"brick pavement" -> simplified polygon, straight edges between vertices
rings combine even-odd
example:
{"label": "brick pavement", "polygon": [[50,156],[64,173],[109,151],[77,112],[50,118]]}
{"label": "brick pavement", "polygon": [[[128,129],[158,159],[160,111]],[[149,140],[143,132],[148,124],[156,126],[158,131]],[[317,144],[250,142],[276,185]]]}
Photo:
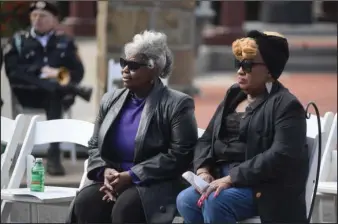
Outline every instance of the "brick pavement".
{"label": "brick pavement", "polygon": [[[293,93],[297,96],[304,105],[311,101],[315,102],[319,108],[321,115],[328,111],[331,111],[337,113],[337,74],[307,74],[297,73],[295,74],[286,74],[281,76],[280,81]],[[218,105],[223,98],[226,91],[231,84],[235,82],[235,75],[233,78],[229,77],[223,77],[215,78],[213,82],[200,82],[197,85],[203,94],[199,97],[195,97],[196,111],[196,115],[199,128],[206,128],[207,125]]]}

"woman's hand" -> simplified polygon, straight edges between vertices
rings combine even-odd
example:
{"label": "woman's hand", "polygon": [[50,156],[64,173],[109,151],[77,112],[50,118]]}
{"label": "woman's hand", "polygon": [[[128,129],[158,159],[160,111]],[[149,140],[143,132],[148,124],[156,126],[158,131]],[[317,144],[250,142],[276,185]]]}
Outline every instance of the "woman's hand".
{"label": "woman's hand", "polygon": [[108,200],[106,199],[112,200],[114,199],[114,195],[112,194],[116,194],[116,193],[110,183],[116,179],[116,174],[118,174],[118,173],[115,169],[109,168],[105,168],[104,173],[104,183],[100,190],[101,191],[105,193],[105,195],[102,200]]}
{"label": "woman's hand", "polygon": [[231,180],[231,178],[228,174],[228,176],[212,181],[206,191],[204,192],[198,201],[198,205],[201,207],[205,199],[207,199],[212,192],[215,191],[214,197],[217,197],[221,191],[225,189],[230,188],[232,183]]}
{"label": "woman's hand", "polygon": [[209,169],[208,167],[202,167],[198,169],[196,173],[196,175],[200,177],[205,181],[209,183],[212,183],[210,182],[214,181],[214,177],[210,174]]}
{"label": "woman's hand", "polygon": [[116,173],[114,175],[114,180],[109,184],[114,188],[115,192],[122,192],[128,187],[132,184],[132,179],[129,173],[130,172],[124,171],[126,172]]}
{"label": "woman's hand", "polygon": [[210,187],[207,189],[206,193],[205,193],[207,197],[214,191],[216,191],[215,193],[215,197],[217,197],[221,191],[225,189],[230,188],[232,183],[231,180],[231,178],[228,174],[228,176],[218,179],[210,183]]}
{"label": "woman's hand", "polygon": [[214,181],[214,179],[212,175],[208,172],[203,172],[198,175],[200,177],[205,181],[209,183],[212,183],[210,182]]}

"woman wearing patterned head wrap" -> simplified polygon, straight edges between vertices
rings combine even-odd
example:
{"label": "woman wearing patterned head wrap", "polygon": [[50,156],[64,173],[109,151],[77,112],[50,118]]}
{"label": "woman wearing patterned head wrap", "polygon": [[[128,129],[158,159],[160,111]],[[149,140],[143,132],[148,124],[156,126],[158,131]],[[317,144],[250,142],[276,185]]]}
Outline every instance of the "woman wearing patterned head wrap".
{"label": "woman wearing patterned head wrap", "polygon": [[186,189],[180,193],[177,199],[177,209],[187,223],[233,223],[259,215],[262,222],[283,223],[301,223],[306,222],[305,187],[308,171],[308,153],[306,149],[306,118],[304,109],[298,99],[283,86],[278,80],[283,71],[289,56],[288,42],[281,34],[272,32],[260,32],[255,30],[248,33],[247,37],[234,41],[232,46],[237,72],[238,82],[230,87],[210,122],[204,134],[199,140],[195,149],[194,162],[194,172],[210,184],[209,188],[201,195],[192,187]]}

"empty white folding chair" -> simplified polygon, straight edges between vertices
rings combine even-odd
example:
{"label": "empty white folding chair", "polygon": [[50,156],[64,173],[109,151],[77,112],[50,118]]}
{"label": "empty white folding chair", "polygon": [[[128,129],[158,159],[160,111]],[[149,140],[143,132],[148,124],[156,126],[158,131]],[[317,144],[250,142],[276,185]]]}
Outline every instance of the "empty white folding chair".
{"label": "empty white folding chair", "polygon": [[[331,112],[326,112],[323,117],[320,118],[321,123],[322,139],[322,147],[321,156],[323,156],[324,150],[325,146],[326,147],[328,136],[332,126],[335,114]],[[312,135],[318,132],[318,127],[317,116],[312,114],[310,114],[310,116],[307,120],[307,132]],[[313,132],[315,133],[310,133]]]}
{"label": "empty white folding chair", "polygon": [[[11,96],[12,100],[12,117],[14,117],[19,113],[23,114],[36,115],[45,114],[45,113],[44,109],[38,108],[23,107],[18,101],[14,93],[12,92]],[[68,151],[70,153],[70,157],[73,164],[75,164],[77,159],[76,152],[76,144],[62,143],[60,145],[60,150],[61,148],[62,152]],[[71,119],[72,117],[72,112],[71,107],[66,110],[63,110],[62,114],[62,118],[65,119]],[[40,151],[45,149],[49,147],[45,145],[41,145],[41,147],[37,147],[36,149]]]}
{"label": "empty white folding chair", "polygon": [[2,144],[6,144],[6,146],[5,150],[1,156],[1,188],[5,188],[7,186],[9,179],[9,172],[13,162],[15,154],[18,148],[20,138],[24,129],[24,122],[25,120],[24,115],[20,114],[15,118],[17,119],[14,120],[1,116],[1,142]]}
{"label": "empty white folding chair", "polygon": [[[68,119],[64,119],[43,121],[40,116],[34,116],[31,121],[26,135],[16,164],[6,192],[1,192],[1,199],[10,202],[21,202],[30,204],[30,217],[32,222],[38,222],[38,214],[37,205],[42,203],[47,204],[67,204],[72,201],[76,194],[77,188],[60,188],[45,186],[45,193],[38,193],[46,196],[52,188],[53,192],[53,198],[48,194],[48,200],[31,199],[33,197],[22,196],[18,196],[18,194],[12,194],[13,189],[18,189],[22,180],[25,171],[27,171],[27,188],[20,188],[19,190],[26,192],[30,184],[30,171],[33,164],[33,160],[31,154],[32,150],[35,145],[59,142],[65,142],[74,143],[88,147],[88,142],[93,133],[94,128],[94,124],[84,121]],[[7,221],[10,212],[11,204],[9,203],[2,203],[1,209],[2,221]],[[70,192],[71,197],[66,197],[62,194],[66,191]]]}
{"label": "empty white folding chair", "polygon": [[[319,223],[323,223],[324,221],[323,199],[327,197],[333,197],[334,205],[334,212],[337,211],[337,114],[336,114],[333,121],[330,131],[328,135],[327,142],[323,151],[322,161],[320,171],[318,190],[318,221]],[[335,222],[337,222],[337,214],[335,212]]]}

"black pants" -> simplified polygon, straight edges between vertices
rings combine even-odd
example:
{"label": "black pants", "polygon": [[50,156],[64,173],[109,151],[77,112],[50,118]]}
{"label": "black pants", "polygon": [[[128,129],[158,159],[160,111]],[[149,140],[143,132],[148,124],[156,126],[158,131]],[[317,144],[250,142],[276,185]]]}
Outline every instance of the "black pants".
{"label": "black pants", "polygon": [[[44,109],[46,114],[47,120],[62,119],[62,111],[64,107],[63,103],[63,99],[64,95],[57,92],[48,92],[44,90],[40,89],[35,89],[31,90],[27,89],[15,89],[15,94],[20,104],[25,107],[38,108]],[[50,157],[58,157],[60,153],[59,150],[59,143],[52,143],[50,147],[51,147],[49,154]]]}
{"label": "black pants", "polygon": [[126,190],[118,197],[116,202],[109,202],[101,200],[105,194],[99,191],[102,184],[93,184],[82,189],[76,197],[74,205],[74,211],[77,223],[144,223],[146,222],[143,208],[142,203],[137,190],[135,186],[131,187]]}

